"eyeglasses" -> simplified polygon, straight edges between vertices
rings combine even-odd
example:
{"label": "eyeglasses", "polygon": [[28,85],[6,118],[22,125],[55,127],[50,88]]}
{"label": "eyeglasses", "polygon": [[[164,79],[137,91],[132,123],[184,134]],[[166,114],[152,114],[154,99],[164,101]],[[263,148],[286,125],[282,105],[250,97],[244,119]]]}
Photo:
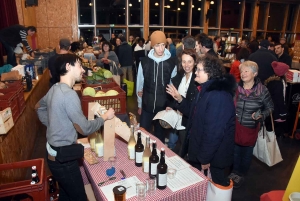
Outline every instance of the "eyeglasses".
{"label": "eyeglasses", "polygon": [[198,73],[202,71],[204,71],[204,69],[196,68],[196,72],[198,72]]}

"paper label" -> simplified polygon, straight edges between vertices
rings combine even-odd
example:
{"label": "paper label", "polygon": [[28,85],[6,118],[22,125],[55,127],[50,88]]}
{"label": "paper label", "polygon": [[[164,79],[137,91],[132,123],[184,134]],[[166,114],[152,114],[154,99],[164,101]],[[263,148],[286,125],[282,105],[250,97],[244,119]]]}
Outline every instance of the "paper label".
{"label": "paper label", "polygon": [[159,174],[158,179],[158,186],[166,186],[167,184],[167,174],[166,173],[164,174]]}
{"label": "paper label", "polygon": [[145,172],[149,172],[149,161],[144,161],[144,166],[143,171]]}
{"label": "paper label", "polygon": [[143,159],[143,152],[136,152],[136,161],[135,159],[136,163],[142,163]]}
{"label": "paper label", "polygon": [[151,175],[156,175],[157,173],[157,167],[158,163],[151,163]]}
{"label": "paper label", "polygon": [[129,159],[135,159],[135,152],[134,147],[129,147],[128,149],[129,155]]}

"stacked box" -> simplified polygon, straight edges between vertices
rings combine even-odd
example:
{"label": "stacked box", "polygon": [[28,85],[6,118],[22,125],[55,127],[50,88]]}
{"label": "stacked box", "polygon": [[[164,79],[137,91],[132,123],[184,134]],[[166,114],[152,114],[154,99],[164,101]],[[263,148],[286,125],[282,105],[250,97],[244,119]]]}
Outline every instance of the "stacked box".
{"label": "stacked box", "polygon": [[286,79],[291,82],[300,82],[300,71],[296,70],[289,70],[286,74]]}

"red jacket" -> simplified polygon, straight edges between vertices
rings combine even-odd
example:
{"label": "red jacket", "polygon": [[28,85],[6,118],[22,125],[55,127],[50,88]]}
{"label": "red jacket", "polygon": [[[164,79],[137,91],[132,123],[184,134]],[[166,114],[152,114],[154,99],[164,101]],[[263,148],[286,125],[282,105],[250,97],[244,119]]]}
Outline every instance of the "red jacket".
{"label": "red jacket", "polygon": [[230,74],[232,74],[235,78],[237,83],[238,82],[239,82],[241,78],[240,77],[239,65],[242,63],[238,60],[235,60],[231,65]]}

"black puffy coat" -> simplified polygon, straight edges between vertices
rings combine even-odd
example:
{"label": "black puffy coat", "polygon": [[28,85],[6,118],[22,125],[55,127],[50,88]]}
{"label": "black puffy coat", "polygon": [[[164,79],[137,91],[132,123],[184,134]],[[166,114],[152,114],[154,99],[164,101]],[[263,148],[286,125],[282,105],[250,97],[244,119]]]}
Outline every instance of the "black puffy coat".
{"label": "black puffy coat", "polygon": [[240,81],[237,91],[236,104],[236,115],[239,122],[242,125],[249,128],[256,128],[258,123],[260,123],[252,118],[252,114],[256,112],[260,109],[263,116],[263,119],[270,115],[270,110],[273,111],[274,106],[269,92],[267,88],[260,82],[258,78],[255,78],[255,83],[253,86],[254,91],[247,96],[245,96],[247,95],[240,92],[243,91],[243,83],[244,82]]}

